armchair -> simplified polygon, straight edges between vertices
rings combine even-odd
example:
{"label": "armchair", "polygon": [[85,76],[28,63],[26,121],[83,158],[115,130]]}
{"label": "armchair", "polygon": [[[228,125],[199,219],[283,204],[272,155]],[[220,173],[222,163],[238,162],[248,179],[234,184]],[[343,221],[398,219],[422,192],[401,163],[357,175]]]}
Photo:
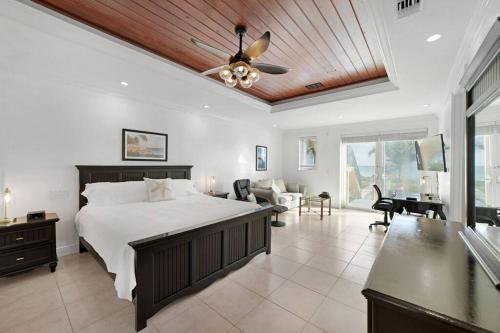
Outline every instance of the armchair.
{"label": "armchair", "polygon": [[255,189],[251,191],[250,188],[250,180],[248,179],[238,179],[240,180],[236,180],[233,184],[233,188],[236,196],[236,200],[243,201],[248,201],[247,197],[250,193],[254,193],[255,196],[258,204],[262,206],[267,205],[269,205],[269,201],[270,202],[267,198],[262,196],[262,193],[258,193]]}

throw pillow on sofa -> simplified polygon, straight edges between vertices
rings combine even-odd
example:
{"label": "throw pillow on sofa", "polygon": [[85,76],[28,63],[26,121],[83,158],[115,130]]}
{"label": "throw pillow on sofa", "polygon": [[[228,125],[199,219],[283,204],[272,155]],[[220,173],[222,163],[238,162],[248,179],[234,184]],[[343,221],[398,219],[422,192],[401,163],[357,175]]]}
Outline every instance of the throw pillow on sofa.
{"label": "throw pillow on sofa", "polygon": [[273,181],[271,188],[272,190],[278,194],[282,192],[278,185]]}
{"label": "throw pillow on sofa", "polygon": [[283,179],[275,179],[274,182],[280,190],[280,192],[287,192],[287,190],[284,182]]}

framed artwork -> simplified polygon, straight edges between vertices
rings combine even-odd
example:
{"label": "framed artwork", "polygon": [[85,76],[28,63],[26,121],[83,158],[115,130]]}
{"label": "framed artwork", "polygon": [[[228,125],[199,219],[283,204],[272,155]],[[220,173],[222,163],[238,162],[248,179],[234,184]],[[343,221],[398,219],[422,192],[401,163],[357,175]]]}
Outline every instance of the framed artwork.
{"label": "framed artwork", "polygon": [[142,131],[123,129],[122,132],[122,160],[151,161],[167,161],[168,145],[168,135],[166,134]]}
{"label": "framed artwork", "polygon": [[265,146],[256,146],[256,171],[267,171],[267,147]]}

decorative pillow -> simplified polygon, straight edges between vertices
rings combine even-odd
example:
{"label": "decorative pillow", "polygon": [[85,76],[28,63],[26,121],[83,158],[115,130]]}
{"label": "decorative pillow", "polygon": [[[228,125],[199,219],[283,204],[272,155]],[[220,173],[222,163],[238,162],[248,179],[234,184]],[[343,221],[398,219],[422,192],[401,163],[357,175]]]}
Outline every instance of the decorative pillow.
{"label": "decorative pillow", "polygon": [[281,194],[281,189],[276,185],[274,181],[273,182],[271,188],[273,192],[275,192],[279,194],[280,192]]}
{"label": "decorative pillow", "polygon": [[250,202],[257,203],[257,201],[255,195],[252,193],[251,193],[247,196],[247,200]]}
{"label": "decorative pillow", "polygon": [[144,178],[146,185],[149,201],[152,202],[171,200],[174,199],[171,189],[171,183],[172,179],[169,178],[165,179],[154,179]]}
{"label": "decorative pillow", "polygon": [[177,198],[191,195],[195,194],[199,194],[199,193],[195,187],[194,182],[194,181],[187,179],[171,179],[171,180],[170,184],[171,194],[173,198]]}
{"label": "decorative pillow", "polygon": [[131,181],[127,182],[103,182],[86,184],[85,189],[81,194],[87,198],[87,204],[94,206],[105,206],[129,203],[147,201],[148,199],[146,188],[144,181]]}
{"label": "decorative pillow", "polygon": [[274,182],[279,188],[280,190],[280,192],[287,192],[285,184],[283,180],[284,179],[275,179]]}

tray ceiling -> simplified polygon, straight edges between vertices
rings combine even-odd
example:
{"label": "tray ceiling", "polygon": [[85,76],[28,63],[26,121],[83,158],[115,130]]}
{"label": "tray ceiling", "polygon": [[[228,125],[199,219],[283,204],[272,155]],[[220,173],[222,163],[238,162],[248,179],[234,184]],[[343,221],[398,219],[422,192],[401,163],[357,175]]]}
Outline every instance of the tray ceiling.
{"label": "tray ceiling", "polygon": [[[387,76],[378,50],[367,37],[368,20],[357,7],[359,2],[352,0],[198,0],[90,0],[86,1],[64,0],[36,0],[36,2],[98,29],[198,72],[223,64],[223,60],[197,47],[190,42],[191,37],[233,54],[238,51],[238,38],[234,32],[234,26],[240,24],[247,25],[247,33],[243,42],[244,48],[267,31],[271,31],[271,44],[265,53],[257,61],[284,66],[292,69],[289,73],[281,75],[262,74],[259,82],[244,91],[269,102],[275,102]],[[311,90],[304,87],[320,82],[321,86]],[[216,74],[213,79],[221,81]]]}

